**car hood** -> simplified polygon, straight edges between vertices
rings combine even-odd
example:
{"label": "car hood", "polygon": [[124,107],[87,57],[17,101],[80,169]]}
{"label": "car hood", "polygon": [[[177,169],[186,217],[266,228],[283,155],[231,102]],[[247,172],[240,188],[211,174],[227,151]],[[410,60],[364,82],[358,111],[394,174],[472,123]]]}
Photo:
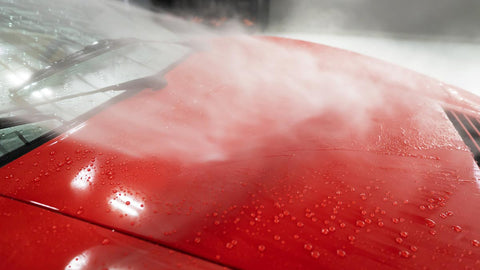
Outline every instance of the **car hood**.
{"label": "car hood", "polygon": [[67,215],[235,267],[251,269],[278,268],[366,269],[379,268],[451,268],[478,267],[480,254],[477,241],[480,237],[480,187],[477,179],[478,169],[468,149],[444,112],[448,107],[478,115],[478,99],[457,89],[403,69],[349,52],[305,42],[276,38],[247,38],[233,37],[211,41],[166,75],[168,87],[157,91],[147,89],[132,97],[112,105],[69,132],[65,133],[1,168],[0,192],[5,196],[39,204]]}

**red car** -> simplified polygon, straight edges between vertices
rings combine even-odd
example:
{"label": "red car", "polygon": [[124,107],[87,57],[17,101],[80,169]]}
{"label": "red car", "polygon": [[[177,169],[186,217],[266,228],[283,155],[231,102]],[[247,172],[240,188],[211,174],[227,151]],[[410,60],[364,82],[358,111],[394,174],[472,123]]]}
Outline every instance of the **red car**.
{"label": "red car", "polygon": [[222,36],[186,39],[159,26],[155,15],[131,9],[118,2],[1,1],[0,67],[0,269],[383,269],[480,269],[480,199],[479,170],[480,98],[426,77],[371,58],[317,44],[272,37]]}

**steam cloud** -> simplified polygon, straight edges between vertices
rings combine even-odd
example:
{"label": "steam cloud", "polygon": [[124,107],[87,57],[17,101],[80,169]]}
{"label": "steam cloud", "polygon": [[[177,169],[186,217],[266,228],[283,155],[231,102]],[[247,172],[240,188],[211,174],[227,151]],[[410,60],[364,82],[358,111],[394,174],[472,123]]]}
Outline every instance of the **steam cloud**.
{"label": "steam cloud", "polygon": [[[208,30],[204,27],[165,15],[155,15],[154,21],[170,22],[182,29],[189,29],[188,34],[183,34],[182,39],[195,40],[200,50],[193,52],[186,61],[167,74],[168,87],[154,94],[155,98],[142,98],[142,104],[128,103],[112,107],[100,118],[109,125],[88,127],[89,133],[81,132],[74,133],[76,138],[134,156],[153,156],[185,162],[200,162],[224,160],[242,156],[275,143],[294,143],[307,137],[321,136],[328,138],[360,138],[368,131],[374,112],[390,110],[385,104],[385,91],[397,91],[408,87],[411,82],[407,77],[392,76],[388,68],[374,61],[364,60],[356,55],[343,53],[326,47],[321,54],[305,45],[285,46],[272,39],[250,36],[240,31],[240,26],[230,21],[231,28],[222,32]],[[323,127],[309,126],[308,122],[322,117],[329,118],[338,124]],[[371,74],[381,74],[384,84],[379,84],[379,78]],[[152,27],[148,33],[151,38],[157,35]],[[140,94],[141,97],[152,93],[147,91]],[[391,85],[393,90],[385,89],[385,85]],[[399,71],[392,67],[392,74]]]}
{"label": "steam cloud", "polygon": [[[149,40],[184,42],[195,44],[195,48],[186,60],[166,74],[167,87],[157,92],[146,90],[116,105],[111,106],[87,123],[88,128],[71,133],[77,140],[137,157],[155,157],[186,162],[200,162],[224,160],[254,154],[257,150],[281,144],[291,144],[315,137],[329,138],[333,141],[344,138],[359,139],[368,132],[374,116],[379,111],[390,113],[385,94],[389,92],[388,98],[397,98],[395,105],[410,102],[408,94],[392,94],[413,88],[422,89],[417,79],[410,78],[412,74],[367,58],[325,47],[320,51],[305,43],[293,44],[289,41],[251,36],[242,31],[240,24],[233,22],[226,22],[230,26],[220,32],[165,14],[157,14],[117,2],[87,2],[83,5],[97,6],[91,25],[92,30],[96,25],[107,38],[134,37]],[[431,95],[433,91],[413,94],[416,100]],[[322,126],[311,122],[321,118],[325,119]],[[100,125],[88,125],[100,117]],[[164,26],[168,27],[171,32],[164,30]]]}

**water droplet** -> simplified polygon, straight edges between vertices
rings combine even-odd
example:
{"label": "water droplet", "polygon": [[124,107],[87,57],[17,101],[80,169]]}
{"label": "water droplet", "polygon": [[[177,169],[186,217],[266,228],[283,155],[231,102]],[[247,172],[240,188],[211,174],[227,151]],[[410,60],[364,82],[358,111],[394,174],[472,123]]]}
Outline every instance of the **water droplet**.
{"label": "water droplet", "polygon": [[316,259],[318,259],[320,256],[320,252],[316,250],[311,252],[311,256]]}
{"label": "water droplet", "polygon": [[227,242],[229,243],[226,243],[226,248],[228,249],[232,249],[233,248],[233,244],[231,242]]}
{"label": "water droplet", "polygon": [[408,232],[403,231],[401,232],[400,233],[401,237],[405,238],[408,237]]}
{"label": "water droplet", "polygon": [[126,205],[130,205],[130,201],[126,201],[125,203]]}
{"label": "water droplet", "polygon": [[301,227],[299,228],[304,227],[304,223],[300,222],[297,222],[297,227]]}
{"label": "water droplet", "polygon": [[274,240],[278,240],[277,241],[281,239],[282,238],[278,235],[274,235],[273,239],[274,237]]}
{"label": "water droplet", "polygon": [[472,240],[472,245],[475,247],[480,247],[480,241],[478,240]]}
{"label": "water droplet", "polygon": [[410,252],[406,250],[403,250],[399,252],[400,256],[405,258],[409,258],[411,254],[410,253]]}
{"label": "water droplet", "polygon": [[201,242],[201,238],[200,237],[196,237],[194,240],[194,242],[198,244],[199,243]]}
{"label": "water droplet", "polygon": [[356,226],[362,228],[365,226],[365,222],[361,220],[357,220],[356,222]]}
{"label": "water droplet", "polygon": [[309,243],[307,243],[304,245],[304,249],[308,251],[311,251],[313,249],[313,245]]}
{"label": "water droplet", "polygon": [[457,232],[461,232],[462,231],[462,227],[457,225],[452,227],[454,231],[455,230]]}
{"label": "water droplet", "polygon": [[403,239],[399,237],[398,237],[394,240],[398,243],[401,244],[403,241]]}
{"label": "water droplet", "polygon": [[418,249],[418,247],[414,245],[412,245],[411,247],[410,245],[410,250],[413,250],[411,251],[416,252]]}
{"label": "water droplet", "polygon": [[352,235],[349,235],[348,238],[348,240],[353,241],[357,238],[356,237]]}
{"label": "water droplet", "polygon": [[103,238],[102,245],[106,245],[110,243],[110,240],[106,238],[104,240]]}
{"label": "water droplet", "polygon": [[264,245],[260,245],[259,244],[258,249],[260,252],[264,252],[266,248]]}
{"label": "water droplet", "polygon": [[343,250],[339,249],[338,248],[336,252],[337,254],[337,255],[341,257],[345,257],[346,256],[346,252]]}
{"label": "water droplet", "polygon": [[426,218],[425,220],[428,227],[433,228],[436,226],[436,222],[434,220]]}

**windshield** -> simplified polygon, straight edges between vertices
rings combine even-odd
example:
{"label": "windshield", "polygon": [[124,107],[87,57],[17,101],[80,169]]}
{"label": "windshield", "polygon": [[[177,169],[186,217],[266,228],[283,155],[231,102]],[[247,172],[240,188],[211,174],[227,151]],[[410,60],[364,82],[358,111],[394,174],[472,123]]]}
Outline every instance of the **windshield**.
{"label": "windshield", "polygon": [[[176,36],[161,26],[152,16],[133,16],[137,13],[143,12],[118,1],[64,1],[0,0],[0,165],[30,150],[57,135],[76,126],[93,113],[110,103],[147,88],[160,88],[164,85],[161,77],[168,68],[182,59],[190,49],[178,43]],[[116,29],[122,28],[121,33]]]}

